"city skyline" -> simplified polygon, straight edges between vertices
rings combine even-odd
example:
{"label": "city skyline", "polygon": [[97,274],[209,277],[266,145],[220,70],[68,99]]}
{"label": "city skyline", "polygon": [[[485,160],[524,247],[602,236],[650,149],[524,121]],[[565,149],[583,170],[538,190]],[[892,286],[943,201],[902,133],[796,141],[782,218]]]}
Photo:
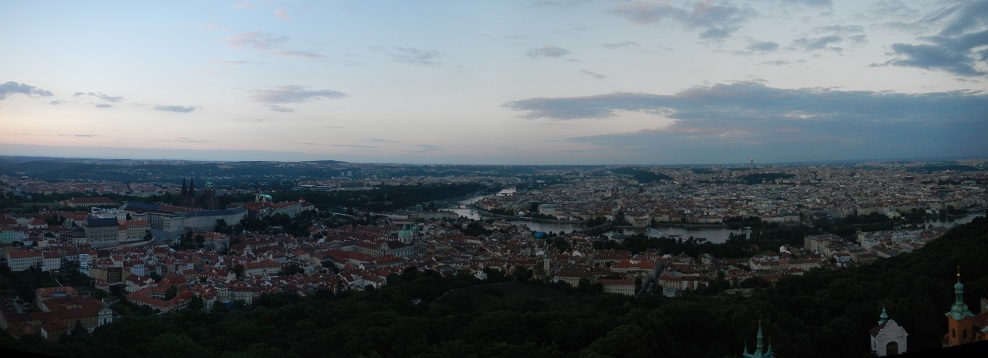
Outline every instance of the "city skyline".
{"label": "city skyline", "polygon": [[8,55],[0,58],[0,148],[5,155],[188,160],[339,160],[348,162],[434,164],[716,164],[789,162],[987,156],[988,90],[988,1],[881,1],[777,0],[764,2],[675,1],[664,2],[525,1],[404,3],[236,1],[151,4],[123,2],[42,4],[11,2],[0,4],[0,31],[9,34],[2,42]]}

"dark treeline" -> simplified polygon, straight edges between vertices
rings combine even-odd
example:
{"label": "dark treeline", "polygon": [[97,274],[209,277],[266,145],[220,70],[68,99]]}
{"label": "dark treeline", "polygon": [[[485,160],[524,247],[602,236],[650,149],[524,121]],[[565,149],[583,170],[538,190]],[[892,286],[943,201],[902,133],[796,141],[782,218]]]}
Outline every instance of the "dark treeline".
{"label": "dark treeline", "polygon": [[252,306],[237,305],[230,311],[187,310],[165,315],[129,316],[93,332],[70,335],[58,344],[46,344],[36,337],[22,339],[0,338],[2,346],[59,356],[102,357],[148,356],[223,357],[271,356],[284,357],[340,356],[391,357],[505,356],[518,357],[604,356],[625,357],[709,357],[738,356],[745,345],[752,348],[759,320],[778,357],[869,357],[869,329],[875,325],[882,307],[907,330],[909,352],[938,349],[947,324],[943,314],[951,308],[957,265],[961,266],[965,300],[976,310],[977,298],[988,296],[988,219],[980,218],[953,230],[919,250],[869,265],[841,271],[814,270],[801,277],[785,277],[773,287],[756,289],[750,297],[727,295],[668,298],[652,294],[630,297],[515,280],[498,274],[492,280],[478,281],[470,277],[443,277],[434,272],[411,269],[391,277],[385,289],[335,294],[320,291],[304,299],[290,293],[260,297]]}

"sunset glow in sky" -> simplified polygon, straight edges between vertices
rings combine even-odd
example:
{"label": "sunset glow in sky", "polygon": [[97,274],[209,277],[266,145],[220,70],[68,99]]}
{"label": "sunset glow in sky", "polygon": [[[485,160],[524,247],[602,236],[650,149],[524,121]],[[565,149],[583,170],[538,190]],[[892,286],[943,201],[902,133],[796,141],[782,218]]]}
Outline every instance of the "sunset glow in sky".
{"label": "sunset glow in sky", "polygon": [[0,155],[227,160],[338,160],[354,162],[481,164],[745,164],[752,155],[759,162],[988,156],[988,1],[902,1],[778,0],[752,1],[254,1],[116,1],[0,1]]}

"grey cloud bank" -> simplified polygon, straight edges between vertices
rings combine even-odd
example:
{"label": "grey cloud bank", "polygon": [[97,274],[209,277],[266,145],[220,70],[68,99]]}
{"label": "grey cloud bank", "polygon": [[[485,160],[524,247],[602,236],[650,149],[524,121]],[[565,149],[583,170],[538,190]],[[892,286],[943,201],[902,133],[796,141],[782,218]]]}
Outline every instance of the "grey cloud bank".
{"label": "grey cloud bank", "polygon": [[936,35],[919,39],[930,43],[922,44],[894,43],[890,46],[895,57],[882,65],[888,65],[919,68],[943,71],[964,77],[983,77],[988,75],[988,42],[988,0],[964,2],[944,9],[928,18],[927,22],[947,21],[946,26]]}
{"label": "grey cloud bank", "polygon": [[574,142],[592,144],[638,157],[641,162],[661,162],[667,160],[702,163],[722,162],[726,154],[737,153],[738,159],[752,155],[779,160],[866,159],[927,156],[976,155],[988,152],[988,143],[982,136],[988,132],[988,95],[982,92],[962,91],[916,94],[862,91],[844,91],[821,88],[786,89],[770,88],[754,81],[692,88],[672,95],[623,92],[583,97],[526,99],[505,103],[507,107],[524,112],[523,118],[551,120],[604,120],[618,115],[618,111],[647,113],[675,120],[670,126],[634,132],[569,138]]}

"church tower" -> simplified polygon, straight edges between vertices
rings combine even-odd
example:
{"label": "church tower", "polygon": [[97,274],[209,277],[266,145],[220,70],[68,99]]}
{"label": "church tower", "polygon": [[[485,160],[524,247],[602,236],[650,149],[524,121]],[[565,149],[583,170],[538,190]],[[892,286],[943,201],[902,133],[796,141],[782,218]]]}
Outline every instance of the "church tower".
{"label": "church tower", "polygon": [[215,210],[220,209],[218,203],[216,196],[214,184],[210,181],[207,180],[205,187],[204,194],[202,201],[202,207],[207,210]]}
{"label": "church tower", "polygon": [[756,337],[756,348],[753,352],[749,353],[747,349],[747,345],[746,344],[742,354],[742,358],[774,358],[774,356],[771,345],[770,343],[766,349],[763,343],[764,338],[761,324],[759,321],[759,325]]}
{"label": "church tower", "polygon": [[189,191],[188,193],[191,203],[190,207],[195,207],[196,205],[196,194],[195,189],[194,178],[191,178],[190,181]]}
{"label": "church tower", "polygon": [[972,342],[976,332],[973,331],[973,325],[972,318],[976,316],[969,310],[963,299],[963,291],[964,287],[960,280],[960,272],[958,266],[957,278],[957,282],[954,286],[955,300],[949,312],[945,313],[948,323],[948,331],[945,335],[943,341],[943,347],[949,347]]}

